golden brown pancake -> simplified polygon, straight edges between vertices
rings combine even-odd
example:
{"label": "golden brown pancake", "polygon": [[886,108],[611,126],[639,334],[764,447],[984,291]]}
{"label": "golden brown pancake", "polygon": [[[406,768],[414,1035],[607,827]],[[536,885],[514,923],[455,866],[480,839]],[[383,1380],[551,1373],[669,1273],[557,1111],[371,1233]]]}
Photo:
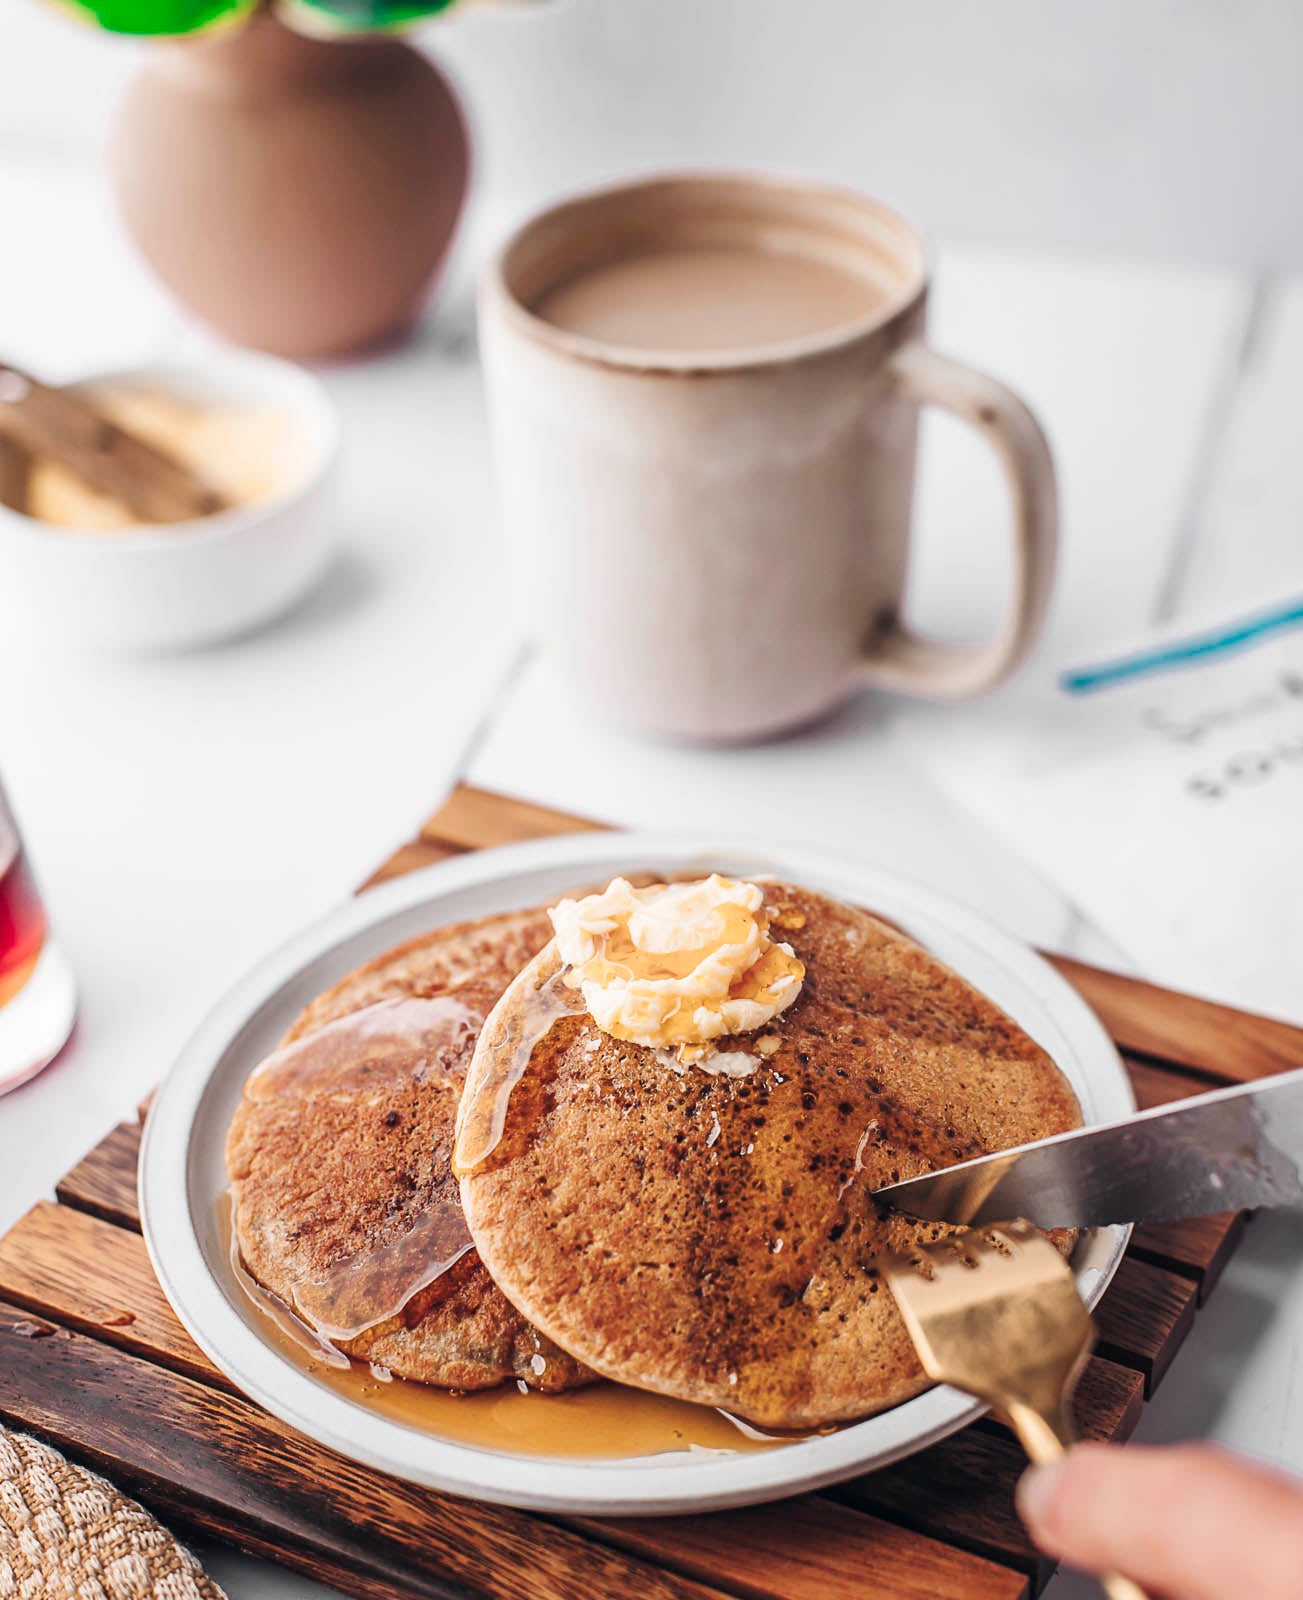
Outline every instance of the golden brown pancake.
{"label": "golden brown pancake", "polygon": [[[747,1078],[711,1077],[692,1067],[679,1076],[649,1049],[604,1035],[586,1014],[562,1016],[537,1043],[508,1099],[500,1142],[461,1181],[462,1202],[481,1257],[508,1298],[556,1343],[604,1377],[729,1410],[771,1428],[811,1427],[867,1415],[918,1393],[927,1384],[893,1300],[870,1263],[876,1252],[913,1246],[954,1230],[883,1212],[870,1195],[892,1180],[1080,1125],[1079,1108],[1068,1085],[1046,1053],[997,1007],[908,938],[863,912],[790,885],[770,884],[764,890],[774,936],[788,941],[807,968],[801,996],[764,1030],[726,1042],[729,1050],[752,1050],[758,1037],[777,1036],[778,1048]],[[502,1103],[492,1081],[518,1039],[534,1033],[558,958],[550,945],[514,981],[484,1026],[461,1109],[468,1126]]]}
{"label": "golden brown pancake", "polygon": [[456,926],[413,940],[361,968],[308,1006],[290,1029],[279,1051],[251,1075],[228,1134],[227,1153],[236,1235],[245,1266],[255,1279],[351,1356],[378,1364],[396,1375],[447,1388],[479,1390],[513,1377],[541,1390],[562,1390],[591,1381],[592,1375],[532,1328],[495,1287],[470,1244],[450,1163],[454,1119],[467,1065],[483,1019],[522,963],[544,943],[550,931],[545,913],[523,911]]}

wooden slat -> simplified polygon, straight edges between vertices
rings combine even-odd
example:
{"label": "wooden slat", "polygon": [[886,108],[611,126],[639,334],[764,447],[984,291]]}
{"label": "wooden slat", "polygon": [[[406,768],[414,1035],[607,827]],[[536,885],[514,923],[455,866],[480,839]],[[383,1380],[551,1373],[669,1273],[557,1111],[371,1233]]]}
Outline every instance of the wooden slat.
{"label": "wooden slat", "polygon": [[957,1545],[1021,1571],[1039,1588],[1051,1573],[1054,1564],[1032,1546],[1014,1506],[1013,1489],[1027,1462],[1021,1446],[1008,1434],[971,1427],[936,1446],[876,1472],[832,1487],[825,1492],[840,1502],[896,1520],[906,1527],[938,1533]]}
{"label": "wooden slat", "polygon": [[137,1169],[140,1141],[140,1124],[125,1122],[119,1124],[58,1183],[56,1194],[61,1202],[123,1226],[140,1229],[137,1189]]}
{"label": "wooden slat", "polygon": [[0,1305],[0,1417],[41,1435],[139,1496],[160,1514],[368,1600],[453,1600],[469,1593],[485,1600],[707,1600],[720,1592],[632,1558],[539,1518],[440,1495],[378,1474],[315,1445],[254,1406],[79,1334],[34,1338],[11,1331],[26,1320],[20,1310]]}
{"label": "wooden slat", "polygon": [[[1014,1488],[1026,1465],[1024,1450],[1005,1427],[988,1419],[914,1456],[826,1491],[831,1497],[943,1537],[958,1546],[1027,1572],[1038,1588],[1049,1576],[1053,1564],[1032,1546],[1014,1506]],[[1087,1365],[1075,1397],[1078,1424],[1085,1437],[1115,1441],[1127,1439],[1139,1420],[1143,1403],[1142,1374],[1094,1356]]]}
{"label": "wooden slat", "polygon": [[0,1297],[212,1385],[234,1390],[235,1386],[210,1363],[182,1327],[158,1284],[141,1235],[63,1205],[39,1202],[0,1241]]}
{"label": "wooden slat", "polygon": [[1183,1071],[1178,1067],[1157,1063],[1124,1051],[1123,1059],[1136,1094],[1138,1108],[1144,1110],[1203,1093],[1221,1085],[1211,1084],[1206,1078]]}
{"label": "wooden slat", "polygon": [[1134,1367],[1144,1375],[1147,1396],[1153,1393],[1192,1325],[1197,1302],[1197,1287],[1181,1275],[1126,1255],[1095,1313],[1100,1354],[1121,1364]]}
{"label": "wooden slat", "polygon": [[605,831],[607,825],[460,783],[421,829],[421,839],[465,851],[533,839],[590,831]]}
{"label": "wooden slat", "polygon": [[1205,1302],[1232,1256],[1245,1229],[1248,1214],[1241,1212],[1167,1222],[1154,1222],[1136,1225],[1128,1253],[1146,1262],[1165,1267],[1191,1279],[1195,1283],[1199,1305]]}
{"label": "wooden slat", "polygon": [[432,839],[418,838],[399,847],[359,888],[359,893],[388,880],[437,863],[463,852],[451,846],[439,843]]}
{"label": "wooden slat", "polygon": [[1114,1039],[1123,1048],[1199,1071],[1217,1079],[1247,1081],[1303,1065],[1303,1028],[1169,990],[1159,990],[1142,980],[1096,968],[1069,957],[1051,954],[1047,957],[1097,1011]]}
{"label": "wooden slat", "polygon": [[719,1569],[722,1550],[736,1552],[733,1586],[750,1600],[829,1600],[835,1596],[885,1595],[894,1600],[1023,1600],[1030,1588],[1026,1576],[1003,1565],[958,1550],[906,1528],[828,1501],[809,1498],[783,1502],[781,1509],[759,1507],[709,1516],[583,1521],[587,1532],[653,1562],[670,1564],[707,1582]]}
{"label": "wooden slat", "polygon": [[142,1132],[140,1123],[120,1123],[57,1184],[56,1195],[61,1203],[137,1232],[141,1229],[137,1184],[137,1171]]}
{"label": "wooden slat", "polygon": [[[73,1328],[208,1385],[233,1390],[233,1386],[193,1344],[181,1326],[153,1276],[141,1235],[63,1206],[41,1202],[0,1243],[0,1295],[29,1314]],[[844,1524],[845,1513],[829,1507],[821,1514],[828,1533],[823,1557],[816,1563],[802,1546],[792,1546],[783,1562],[773,1551],[744,1593],[788,1600],[810,1600],[829,1592],[829,1571],[854,1547],[856,1572],[862,1574],[866,1545],[872,1543],[876,1571],[891,1573],[902,1551],[898,1534],[859,1516]],[[691,1543],[694,1564],[682,1569],[700,1575],[711,1562],[714,1581],[723,1583],[732,1533],[713,1517]],[[920,1568],[938,1578],[945,1565],[937,1551],[917,1541],[905,1552],[911,1572]],[[952,1573],[960,1595],[974,1582],[994,1583],[981,1566]],[[633,1549],[650,1549],[613,1525],[601,1535]],[[997,1586],[977,1592],[1002,1595],[1020,1591]],[[811,1511],[801,1526],[808,1531],[817,1520]],[[671,1553],[662,1552],[660,1559],[671,1563]]]}
{"label": "wooden slat", "polygon": [[[226,1386],[226,1381],[191,1343],[154,1280],[141,1236],[61,1206],[41,1204],[0,1243],[0,1294],[21,1301],[23,1309],[78,1328],[211,1385]],[[996,1521],[974,1511],[974,1502],[937,1493],[928,1504],[929,1516],[910,1525],[982,1556],[1008,1560],[1012,1549],[1032,1571],[1012,1510],[1012,1489],[1022,1457],[995,1438],[987,1445],[966,1435],[934,1447],[916,1460],[906,1481],[952,1483],[962,1477],[964,1465],[976,1457],[984,1461],[982,1504],[1001,1502],[1005,1510]],[[1095,1437],[1121,1437],[1132,1426],[1127,1407],[1138,1395],[1141,1377],[1097,1360],[1090,1363],[1079,1393],[1082,1429]],[[899,1521],[897,1501],[889,1492],[876,1497],[872,1485],[890,1489],[891,1474],[873,1476],[860,1503]],[[992,1472],[993,1458],[1007,1467],[1001,1479]]]}

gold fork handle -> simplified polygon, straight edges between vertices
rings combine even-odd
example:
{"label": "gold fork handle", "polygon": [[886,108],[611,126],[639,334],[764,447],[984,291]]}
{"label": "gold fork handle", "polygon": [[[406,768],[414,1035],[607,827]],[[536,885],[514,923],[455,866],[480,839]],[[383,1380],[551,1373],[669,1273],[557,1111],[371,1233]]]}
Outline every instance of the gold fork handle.
{"label": "gold fork handle", "polygon": [[[1015,1403],[1008,1406],[1006,1416],[1022,1443],[1030,1460],[1037,1465],[1046,1465],[1059,1460],[1065,1455],[1067,1446],[1073,1442],[1075,1432],[1066,1414],[1050,1418],[1032,1407]],[[1100,1574],[1099,1581],[1108,1600],[1149,1600],[1144,1591],[1131,1580],[1119,1574]]]}

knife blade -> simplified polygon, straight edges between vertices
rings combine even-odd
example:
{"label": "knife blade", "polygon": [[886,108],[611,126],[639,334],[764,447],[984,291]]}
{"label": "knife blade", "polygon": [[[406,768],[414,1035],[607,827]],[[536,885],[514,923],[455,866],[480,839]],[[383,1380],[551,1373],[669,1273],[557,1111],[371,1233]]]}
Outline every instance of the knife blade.
{"label": "knife blade", "polygon": [[914,1217],[970,1224],[1005,1222],[1022,1217],[1041,1228],[1098,1226],[1113,1223],[1166,1220],[1256,1207],[1303,1204],[1303,1071],[1303,1067],[1263,1080],[1202,1094],[1110,1123],[1076,1130],[892,1184],[875,1192],[875,1198]]}

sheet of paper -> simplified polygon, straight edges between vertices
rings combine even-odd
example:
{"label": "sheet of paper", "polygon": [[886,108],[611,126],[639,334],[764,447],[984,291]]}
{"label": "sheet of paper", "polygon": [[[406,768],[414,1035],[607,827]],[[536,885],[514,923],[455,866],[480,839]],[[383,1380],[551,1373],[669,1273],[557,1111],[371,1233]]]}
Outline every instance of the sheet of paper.
{"label": "sheet of paper", "polygon": [[1303,1022],[1303,601],[1293,599],[1211,627],[1150,640],[1087,666],[1069,667],[1052,682],[1015,689],[978,708],[948,713],[928,728],[918,747],[934,776],[1072,898],[1084,914],[1156,981]]}

